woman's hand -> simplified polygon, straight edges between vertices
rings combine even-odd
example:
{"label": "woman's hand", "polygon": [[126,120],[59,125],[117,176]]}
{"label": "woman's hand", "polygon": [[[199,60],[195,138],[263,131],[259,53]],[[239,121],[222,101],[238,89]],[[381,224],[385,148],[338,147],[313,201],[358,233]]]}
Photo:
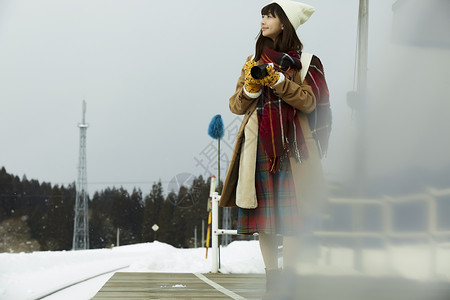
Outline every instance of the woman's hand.
{"label": "woman's hand", "polygon": [[256,66],[257,65],[255,61],[251,60],[247,61],[244,65],[245,78],[247,78],[249,75],[251,71],[252,67]]}
{"label": "woman's hand", "polygon": [[247,92],[252,93],[257,93],[261,90],[261,86],[262,86],[261,80],[257,80],[252,77],[250,73],[252,67],[256,66],[256,62],[252,60],[246,62],[244,66],[245,78],[244,88],[245,88]]}
{"label": "woman's hand", "polygon": [[262,87],[260,80],[257,80],[252,77],[250,75],[246,77],[244,86],[247,92],[252,93],[258,93],[261,89],[261,85]]}
{"label": "woman's hand", "polygon": [[280,78],[280,73],[274,69],[272,65],[269,64],[266,68],[268,75],[263,78],[260,80],[259,80],[262,85],[271,87],[273,86],[277,83]]}

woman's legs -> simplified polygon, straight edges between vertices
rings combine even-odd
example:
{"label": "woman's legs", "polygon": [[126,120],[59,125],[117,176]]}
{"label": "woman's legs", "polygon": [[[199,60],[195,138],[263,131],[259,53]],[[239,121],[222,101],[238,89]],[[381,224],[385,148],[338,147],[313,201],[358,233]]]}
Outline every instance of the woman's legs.
{"label": "woman's legs", "polygon": [[283,236],[283,272],[278,266],[278,237],[274,234],[259,234],[259,235],[260,246],[266,270],[266,292],[262,299],[284,299],[282,300],[296,299],[298,266],[299,260],[300,242],[297,236]]}
{"label": "woman's legs", "polygon": [[285,300],[292,299],[296,299],[301,295],[299,294],[297,295],[298,288],[299,256],[301,250],[300,247],[300,241],[298,237],[294,236],[283,236],[283,270],[281,278],[282,285],[280,288],[281,293],[279,298]]}
{"label": "woman's legs", "polygon": [[298,271],[298,266],[301,248],[300,250],[300,241],[298,237],[294,236],[284,236],[283,239],[283,268],[286,269],[291,269],[297,271]]}
{"label": "woman's legs", "polygon": [[278,266],[278,240],[276,234],[267,234],[259,233],[259,239],[260,247],[264,262],[265,266],[266,274],[266,291],[262,298],[264,300],[269,300],[278,299],[277,292],[279,287],[280,277],[280,270]]}
{"label": "woman's legs", "polygon": [[274,234],[268,234],[260,233],[259,235],[259,239],[260,247],[264,262],[266,270],[269,270],[278,269],[278,243],[277,236]]}
{"label": "woman's legs", "polygon": [[[266,269],[278,269],[278,239],[277,235],[273,234],[265,234],[259,233],[259,239],[260,247]],[[283,236],[283,264],[284,268],[298,269],[298,265],[300,253],[300,242],[298,237],[294,236]]]}

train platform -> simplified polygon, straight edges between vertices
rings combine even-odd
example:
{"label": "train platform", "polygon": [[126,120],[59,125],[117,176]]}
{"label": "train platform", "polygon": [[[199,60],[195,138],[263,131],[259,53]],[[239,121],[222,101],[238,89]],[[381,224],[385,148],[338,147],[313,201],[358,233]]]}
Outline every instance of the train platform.
{"label": "train platform", "polygon": [[[247,300],[261,299],[265,289],[265,274],[229,274],[211,273],[207,274],[191,273],[144,273],[116,272],[91,300],[155,299],[230,299]],[[450,282],[444,281],[420,281],[397,278],[378,278],[359,276],[332,276],[302,275],[297,278],[296,293],[301,300],[415,300],[450,300]]]}
{"label": "train platform", "polygon": [[117,272],[110,279],[91,300],[115,299],[119,300],[130,299],[260,299],[265,288],[265,278],[263,274],[216,274],[182,273],[137,273]]}

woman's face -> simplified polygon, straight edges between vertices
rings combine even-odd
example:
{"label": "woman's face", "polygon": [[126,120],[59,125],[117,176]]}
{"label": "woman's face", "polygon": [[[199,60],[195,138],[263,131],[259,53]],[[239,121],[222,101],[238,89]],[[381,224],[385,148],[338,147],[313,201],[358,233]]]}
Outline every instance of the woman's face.
{"label": "woman's face", "polygon": [[283,29],[284,27],[278,17],[270,14],[266,15],[263,15],[262,18],[261,23],[261,27],[262,35],[271,39],[274,40]]}

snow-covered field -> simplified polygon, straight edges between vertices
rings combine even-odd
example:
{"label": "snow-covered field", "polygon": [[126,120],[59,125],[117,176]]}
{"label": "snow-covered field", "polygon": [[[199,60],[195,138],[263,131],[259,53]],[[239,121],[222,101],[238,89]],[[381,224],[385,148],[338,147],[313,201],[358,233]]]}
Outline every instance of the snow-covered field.
{"label": "snow-covered field", "polygon": [[[23,253],[13,254],[6,253],[0,254],[0,299],[7,300],[37,299],[59,288],[63,288],[73,283],[104,273],[104,275],[72,287],[55,295],[46,297],[45,300],[56,299],[90,299],[112,275],[114,271],[129,272],[168,272],[209,273],[211,265],[211,254],[205,260],[205,248],[187,249],[178,249],[160,242],[117,247],[110,249],[72,251]],[[364,275],[353,270],[353,250],[342,248],[322,248],[320,260],[316,264],[303,264],[302,273],[343,276],[348,275],[375,276],[396,276],[419,280],[438,280],[450,281],[450,245],[442,245],[432,251],[428,246],[393,247],[389,252],[382,250],[363,250]],[[236,241],[221,249],[221,273],[264,273],[264,265],[257,241]]]}
{"label": "snow-covered field", "polygon": [[[206,260],[206,248],[186,249],[177,249],[167,244],[156,242],[143,244],[117,247],[110,249],[50,252],[41,252],[12,254],[6,253],[0,254],[0,300],[9,300],[35,299],[80,280],[86,279],[99,274],[120,269],[121,272],[166,272],[209,273],[211,266],[211,254]],[[221,272],[228,273],[264,273],[264,266],[257,241],[234,242],[221,250]],[[109,273],[95,279],[87,281],[83,284],[70,289],[64,297],[60,295],[46,298],[47,299],[90,299],[113,274]]]}

